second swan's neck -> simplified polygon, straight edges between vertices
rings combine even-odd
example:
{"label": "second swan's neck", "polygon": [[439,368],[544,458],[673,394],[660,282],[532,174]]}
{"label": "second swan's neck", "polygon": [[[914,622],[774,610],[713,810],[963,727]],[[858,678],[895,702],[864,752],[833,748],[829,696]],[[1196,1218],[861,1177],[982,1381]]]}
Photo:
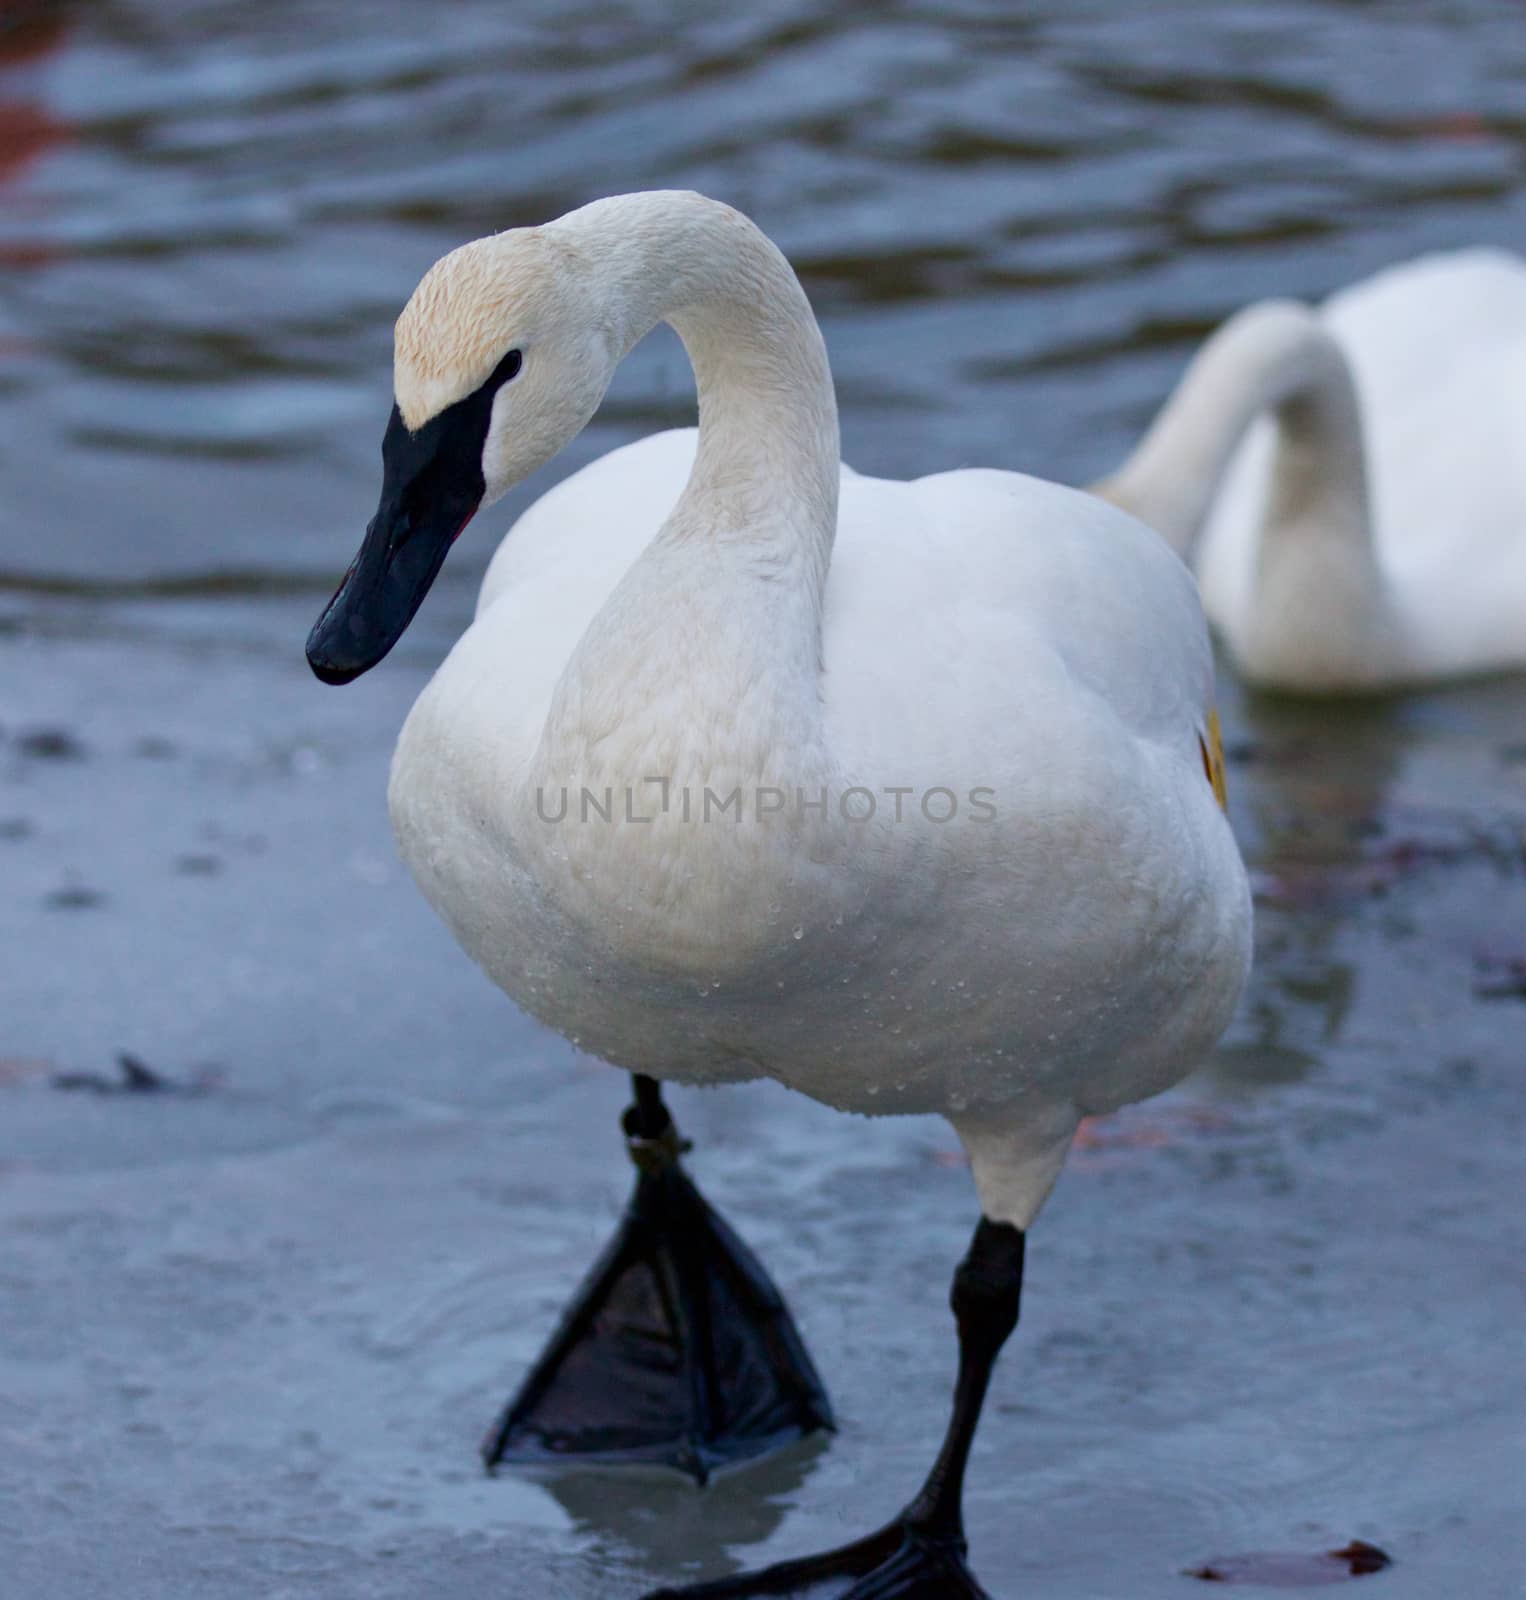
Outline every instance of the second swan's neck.
{"label": "second swan's neck", "polygon": [[1359,403],[1350,369],[1341,350],[1309,308],[1291,301],[1265,301],[1236,314],[1207,341],[1127,462],[1095,490],[1158,530],[1183,557],[1188,555],[1204,523],[1229,463],[1252,422],[1265,411],[1276,417],[1277,441],[1263,530],[1320,525],[1326,538],[1346,535],[1370,542],[1369,510]]}

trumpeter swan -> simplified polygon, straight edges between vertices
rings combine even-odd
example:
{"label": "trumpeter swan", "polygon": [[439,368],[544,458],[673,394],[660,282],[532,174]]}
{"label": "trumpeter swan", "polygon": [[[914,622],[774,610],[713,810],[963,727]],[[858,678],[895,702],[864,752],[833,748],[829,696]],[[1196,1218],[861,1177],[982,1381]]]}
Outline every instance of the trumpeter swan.
{"label": "trumpeter swan", "polygon": [[1386,271],[1335,295],[1316,310],[1288,301],[1261,302],[1237,314],[1208,340],[1128,462],[1096,491],[1158,529],[1196,567],[1208,615],[1246,678],[1265,687],[1312,693],[1374,691],[1526,666],[1526,263],[1503,252],[1480,249],[1427,257]]}
{"label": "trumpeter swan", "polygon": [[[826,351],[804,292],[781,253],[737,211],[690,193],[648,193],[601,200],[549,224],[467,243],[430,269],[399,318],[380,508],[351,569],[310,635],[308,657],[323,680],[342,684],[375,664],[402,633],[465,521],[555,453],[586,424],[625,351],[663,319],[682,336],[697,375],[700,429],[643,440],[588,465],[526,511],[494,561],[477,616],[412,709],[394,757],[389,799],[401,849],[424,892],[472,957],[525,1009],[638,1079],[635,1150],[649,1171],[673,1172],[676,1144],[653,1079],[712,1084],[766,1075],[848,1112],[942,1113],[968,1149],[983,1216],[953,1286],[962,1362],[948,1437],[922,1493],[880,1533],[824,1557],[686,1592],[743,1596],[897,1574],[895,1594],[979,1594],[963,1563],[961,1477],[988,1378],[1017,1314],[1025,1235],[1055,1181],[1080,1118],[1165,1089],[1198,1062],[1230,1018],[1248,968],[1251,919],[1245,875],[1224,811],[1207,632],[1192,579],[1159,536],[1093,496],[1013,473],[970,469],[899,483],[844,472]],[[651,1262],[647,1299],[702,1297],[706,1273],[682,1270],[672,1211],[639,1207],[495,1441],[531,1434],[567,1450],[629,1440],[642,1419],[587,1415],[619,1399],[638,1412],[650,1390],[614,1385],[597,1309],[613,1293],[630,1310],[632,1260]],[[738,1297],[734,1240],[702,1219],[718,1301],[777,1358],[765,1405],[812,1376],[779,1342],[766,1287]],[[702,1392],[719,1374],[673,1360],[695,1379],[690,1431],[727,1425]]]}

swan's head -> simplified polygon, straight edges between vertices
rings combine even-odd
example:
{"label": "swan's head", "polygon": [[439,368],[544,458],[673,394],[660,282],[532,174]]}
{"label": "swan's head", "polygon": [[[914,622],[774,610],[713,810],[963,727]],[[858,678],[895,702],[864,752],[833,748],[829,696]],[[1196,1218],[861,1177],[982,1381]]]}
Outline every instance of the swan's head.
{"label": "swan's head", "polygon": [[443,257],[427,272],[396,322],[394,346],[394,405],[382,444],[383,480],[379,507],[350,570],[308,636],[307,655],[315,674],[326,683],[347,683],[383,659],[411,622],[455,540],[479,508],[496,500],[575,437],[595,412],[623,351],[618,333],[601,311],[586,268],[568,244],[543,229],[520,229],[470,243]]}

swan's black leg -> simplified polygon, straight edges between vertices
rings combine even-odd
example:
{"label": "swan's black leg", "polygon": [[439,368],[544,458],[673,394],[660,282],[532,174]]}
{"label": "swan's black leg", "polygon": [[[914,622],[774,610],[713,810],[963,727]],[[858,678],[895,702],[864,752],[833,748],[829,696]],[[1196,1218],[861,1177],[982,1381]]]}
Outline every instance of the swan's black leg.
{"label": "swan's black leg", "polygon": [[638,1173],[629,1205],[614,1237],[570,1304],[559,1328],[483,1443],[483,1458],[490,1471],[501,1462],[640,1462],[672,1465],[703,1482],[715,1467],[757,1456],[833,1423],[825,1392],[780,1295],[755,1257],[699,1193],[679,1164],[686,1145],[679,1137],[655,1079],[634,1075],[634,1101],[622,1118],[627,1147]]}
{"label": "swan's black leg", "polygon": [[714,1582],[653,1592],[646,1600],[731,1600],[767,1596],[783,1600],[989,1600],[968,1569],[962,1515],[962,1488],[968,1456],[995,1361],[1018,1319],[1025,1239],[1018,1228],[981,1219],[966,1258],[956,1270],[950,1299],[958,1327],[960,1358],[951,1418],[942,1448],[923,1488],[896,1520],[869,1537],[834,1551]]}

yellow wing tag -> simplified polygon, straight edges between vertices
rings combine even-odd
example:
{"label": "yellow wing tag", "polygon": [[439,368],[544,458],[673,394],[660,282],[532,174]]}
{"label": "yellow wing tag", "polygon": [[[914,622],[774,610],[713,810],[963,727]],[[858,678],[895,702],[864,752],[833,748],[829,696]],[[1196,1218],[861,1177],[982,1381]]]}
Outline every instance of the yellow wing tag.
{"label": "yellow wing tag", "polygon": [[1204,771],[1220,806],[1227,814],[1228,806],[1227,777],[1222,744],[1220,720],[1216,709],[1211,709],[1206,720],[1206,742],[1202,733],[1199,734],[1199,743]]}

